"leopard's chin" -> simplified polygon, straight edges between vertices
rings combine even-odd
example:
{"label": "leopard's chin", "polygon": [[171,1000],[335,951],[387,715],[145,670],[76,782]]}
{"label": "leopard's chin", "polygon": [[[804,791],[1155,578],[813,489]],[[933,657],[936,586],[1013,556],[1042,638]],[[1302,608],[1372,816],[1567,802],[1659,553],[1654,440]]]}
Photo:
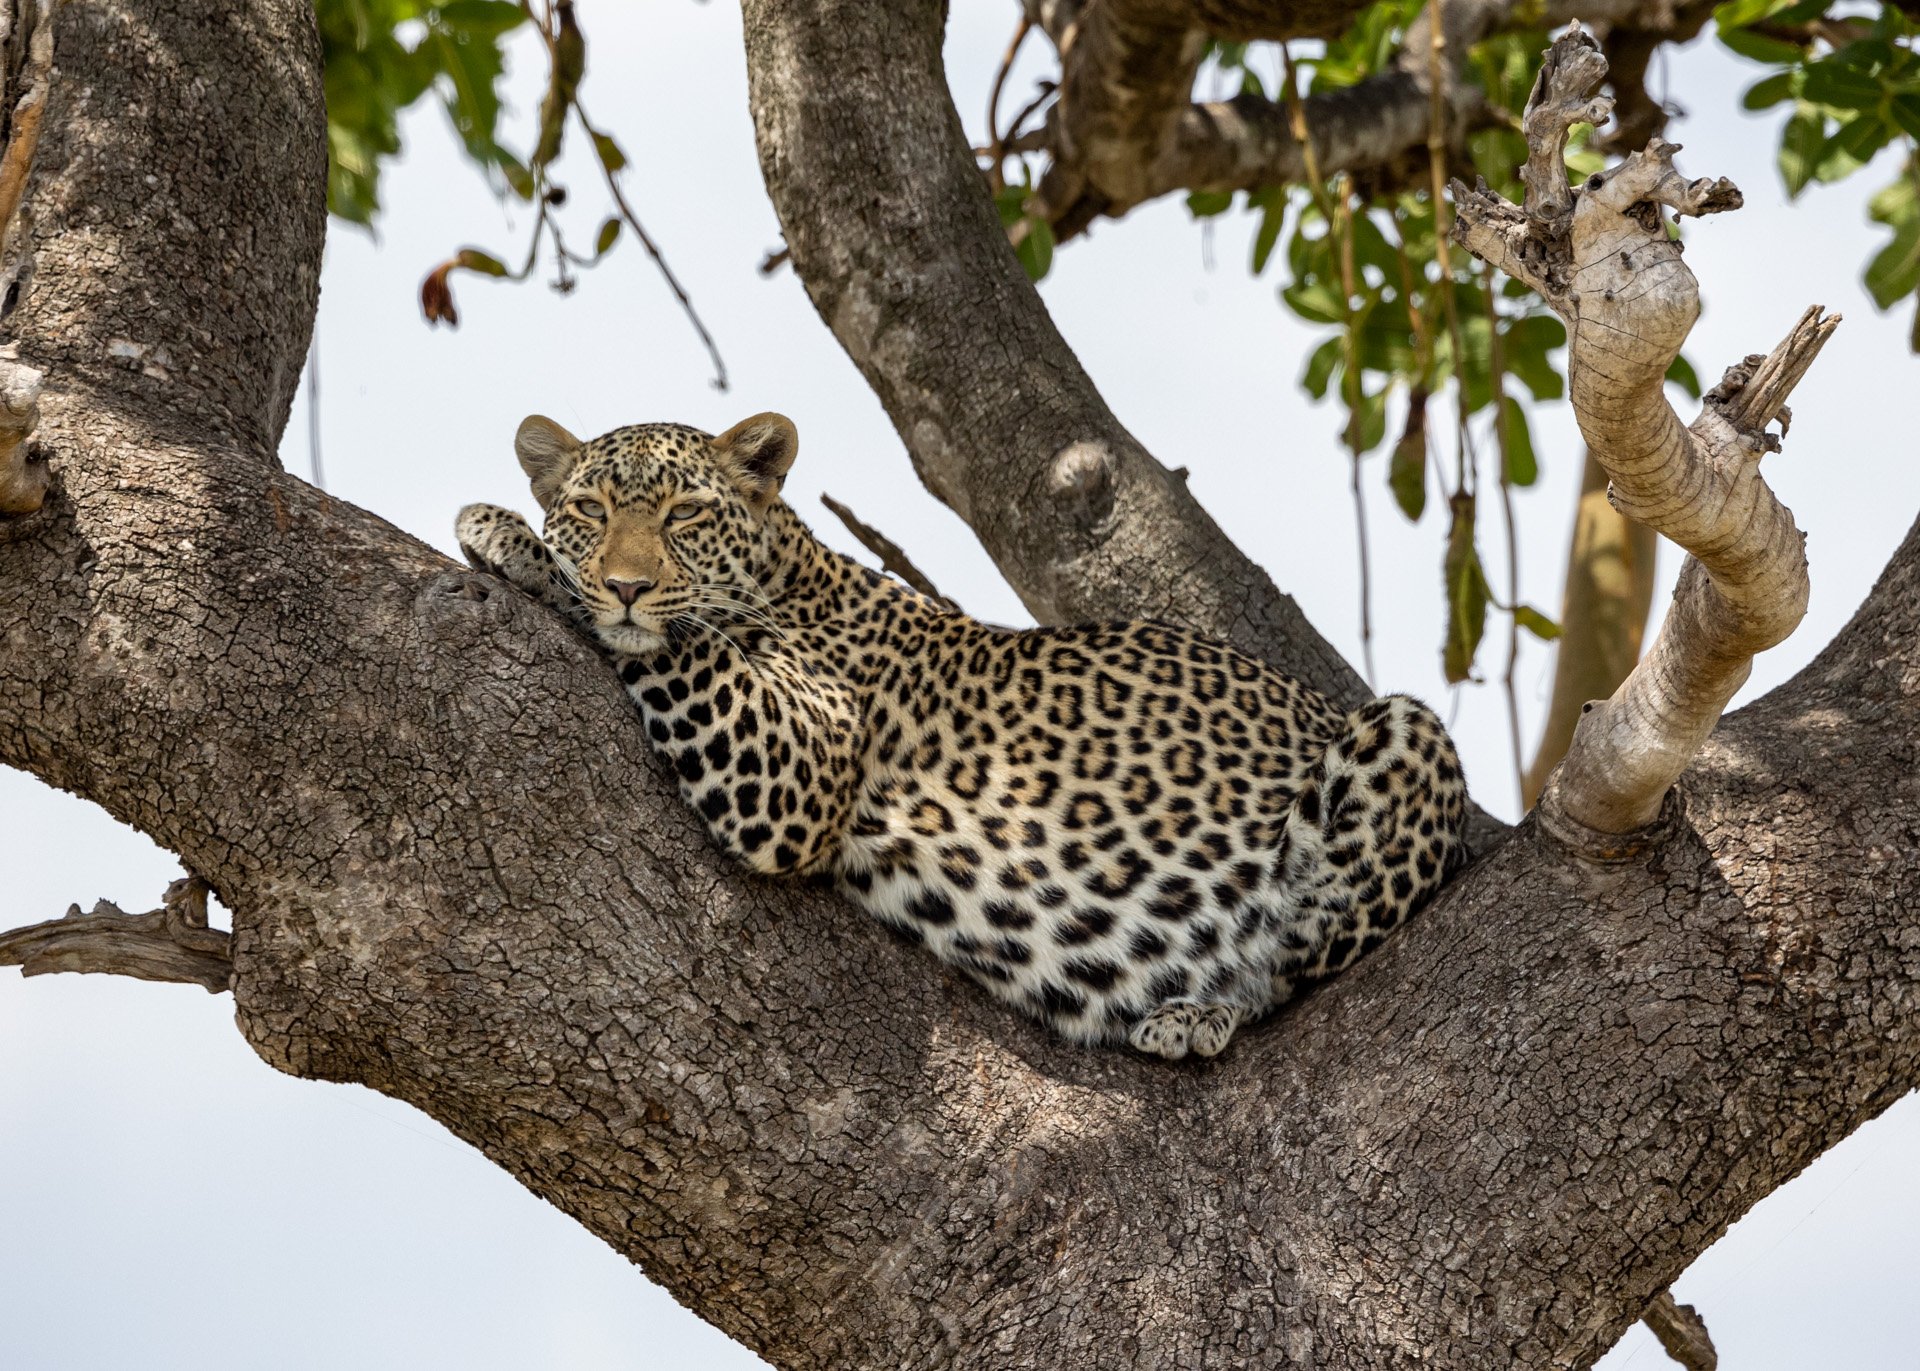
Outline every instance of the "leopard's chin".
{"label": "leopard's chin", "polygon": [[595,633],[602,644],[612,651],[629,655],[642,655],[658,653],[670,646],[667,639],[661,632],[630,622],[611,625],[596,625]]}

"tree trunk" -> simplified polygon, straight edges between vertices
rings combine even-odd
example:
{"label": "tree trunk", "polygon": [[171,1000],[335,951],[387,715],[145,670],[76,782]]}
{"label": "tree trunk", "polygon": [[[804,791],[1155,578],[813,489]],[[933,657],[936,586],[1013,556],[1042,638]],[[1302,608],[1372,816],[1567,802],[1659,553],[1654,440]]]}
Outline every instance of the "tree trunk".
{"label": "tree trunk", "polygon": [[[54,470],[46,507],[0,525],[0,759],[82,794],[180,854],[232,910],[237,1024],[265,1061],[301,1076],[359,1081],[424,1109],[635,1261],[703,1316],[783,1367],[1283,1365],[1324,1368],[1585,1366],[1734,1218],[1920,1079],[1920,873],[1909,861],[1920,825],[1920,532],[1910,536],[1856,622],[1795,682],[1726,722],[1631,861],[1589,863],[1527,823],[1382,950],[1209,1065],[1175,1066],[1059,1045],[812,886],[743,877],[717,857],[652,761],[611,673],[545,611],[278,470],[272,455],[308,336],[325,211],[318,51],[303,1],[84,0],[59,10],[58,67],[31,196],[33,271],[7,326],[21,360],[45,371],[40,437]],[[965,165],[938,67],[938,4],[749,3],[755,100],[775,194],[813,295],[881,392],[931,484],[970,518],[1032,606],[1054,618],[1159,609],[1253,644],[1337,694],[1351,675],[1101,405],[1023,282]],[[854,247],[824,233],[829,196]],[[887,91],[887,121],[850,105]]]}

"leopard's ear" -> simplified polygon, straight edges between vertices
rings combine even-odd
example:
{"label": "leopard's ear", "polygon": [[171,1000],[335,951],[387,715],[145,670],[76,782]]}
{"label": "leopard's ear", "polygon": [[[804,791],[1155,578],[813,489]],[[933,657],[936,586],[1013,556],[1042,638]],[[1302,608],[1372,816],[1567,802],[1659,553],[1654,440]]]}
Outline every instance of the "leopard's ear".
{"label": "leopard's ear", "polygon": [[532,415],[521,422],[515,436],[515,450],[520,464],[530,480],[533,492],[542,509],[550,509],[557,498],[574,463],[581,445],[580,440],[554,421],[541,415]]}
{"label": "leopard's ear", "polygon": [[758,511],[769,507],[780,494],[783,481],[797,454],[798,436],[794,424],[783,415],[767,412],[748,417],[711,441],[716,461],[729,473],[750,505]]}

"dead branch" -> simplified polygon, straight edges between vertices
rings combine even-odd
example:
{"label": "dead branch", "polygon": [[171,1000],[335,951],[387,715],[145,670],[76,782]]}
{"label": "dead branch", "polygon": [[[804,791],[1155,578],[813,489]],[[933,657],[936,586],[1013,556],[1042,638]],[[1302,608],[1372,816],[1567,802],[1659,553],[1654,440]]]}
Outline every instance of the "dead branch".
{"label": "dead branch", "polygon": [[1692,1305],[1678,1305],[1669,1289],[1656,1297],[1645,1313],[1644,1320],[1673,1361],[1690,1371],[1716,1371],[1719,1358],[1703,1321]]}
{"label": "dead branch", "polygon": [[898,545],[876,529],[860,520],[849,507],[822,493],[822,503],[837,516],[852,535],[881,561],[883,568],[923,595],[950,609],[959,609],[957,603],[941,593]]}
{"label": "dead branch", "polygon": [[199,984],[213,994],[228,989],[232,969],[229,933],[207,927],[208,884],[197,876],[186,876],[169,884],[160,909],[132,916],[103,899],[85,914],[75,903],[62,918],[0,934],[0,965],[19,965],[26,976],[65,972],[116,974],[155,981]]}
{"label": "dead branch", "polygon": [[1664,375],[1699,314],[1698,285],[1669,234],[1662,209],[1697,216],[1739,208],[1740,192],[1726,179],[1685,181],[1672,166],[1676,146],[1659,140],[1576,189],[1567,187],[1563,153],[1570,125],[1605,120],[1612,102],[1595,94],[1607,70],[1599,45],[1576,25],[1556,40],[1530,99],[1525,121],[1530,148],[1525,208],[1454,182],[1460,242],[1539,292],[1568,323],[1570,396],[1593,457],[1608,473],[1613,505],[1691,552],[1672,608],[1651,651],[1609,700],[1588,709],[1541,802],[1542,821],[1583,851],[1619,850],[1613,837],[1647,826],[1749,672],[1753,655],[1784,640],[1804,615],[1808,588],[1802,536],[1759,475],[1757,458],[1779,444],[1765,429],[1838,322],[1814,308],[1768,358],[1751,357],[1730,372],[1691,427],[1683,425],[1664,397]]}

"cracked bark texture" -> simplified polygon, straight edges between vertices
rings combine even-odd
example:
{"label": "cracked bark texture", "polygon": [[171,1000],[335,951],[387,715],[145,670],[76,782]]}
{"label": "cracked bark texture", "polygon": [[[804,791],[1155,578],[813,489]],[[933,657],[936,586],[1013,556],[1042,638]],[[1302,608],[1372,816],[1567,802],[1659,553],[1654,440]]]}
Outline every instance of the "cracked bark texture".
{"label": "cracked bark texture", "polygon": [[[1532,1367],[1587,1365],[1742,1211],[1920,1080],[1920,872],[1907,857],[1920,841],[1920,530],[1909,537],[1859,617],[1796,681],[1725,722],[1687,778],[1663,841],[1632,863],[1586,863],[1526,824],[1381,951],[1208,1066],[1183,1068],[1059,1046],[815,888],[744,878],[716,857],[649,758],[612,675],[555,619],[383,524],[280,473],[271,457],[308,336],[321,238],[324,170],[316,44],[301,0],[212,8],[177,0],[77,0],[60,11],[57,74],[33,185],[35,269],[9,339],[46,376],[40,432],[56,479],[41,511],[0,524],[0,759],[86,796],[180,854],[234,912],[233,983],[239,1029],[269,1063],[304,1076],[360,1081],[423,1108],[643,1267],[697,1312],[783,1367],[1083,1366]],[[1041,497],[1065,450],[1112,452],[1114,507],[1201,542],[1181,494],[1100,408],[1040,310],[970,255],[971,221],[914,220],[943,202],[912,198],[893,265],[797,235],[804,273],[850,261],[859,287],[815,286],[830,319],[861,318],[880,386],[931,476],[975,513],[1042,604],[1123,608],[1125,559]],[[944,91],[894,86],[894,121],[833,129],[795,111],[761,51],[755,87],[774,164],[811,139],[954,133]],[[1131,594],[1284,650],[1219,552],[1147,578]],[[999,367],[919,313],[943,290],[959,318],[986,325]],[[1032,485],[1037,514],[998,514],[988,477]],[[897,78],[856,40],[840,85]],[[748,7],[756,45],[807,18]],[[943,383],[915,355],[942,342],[959,350]],[[833,190],[870,213],[871,175]]]}

